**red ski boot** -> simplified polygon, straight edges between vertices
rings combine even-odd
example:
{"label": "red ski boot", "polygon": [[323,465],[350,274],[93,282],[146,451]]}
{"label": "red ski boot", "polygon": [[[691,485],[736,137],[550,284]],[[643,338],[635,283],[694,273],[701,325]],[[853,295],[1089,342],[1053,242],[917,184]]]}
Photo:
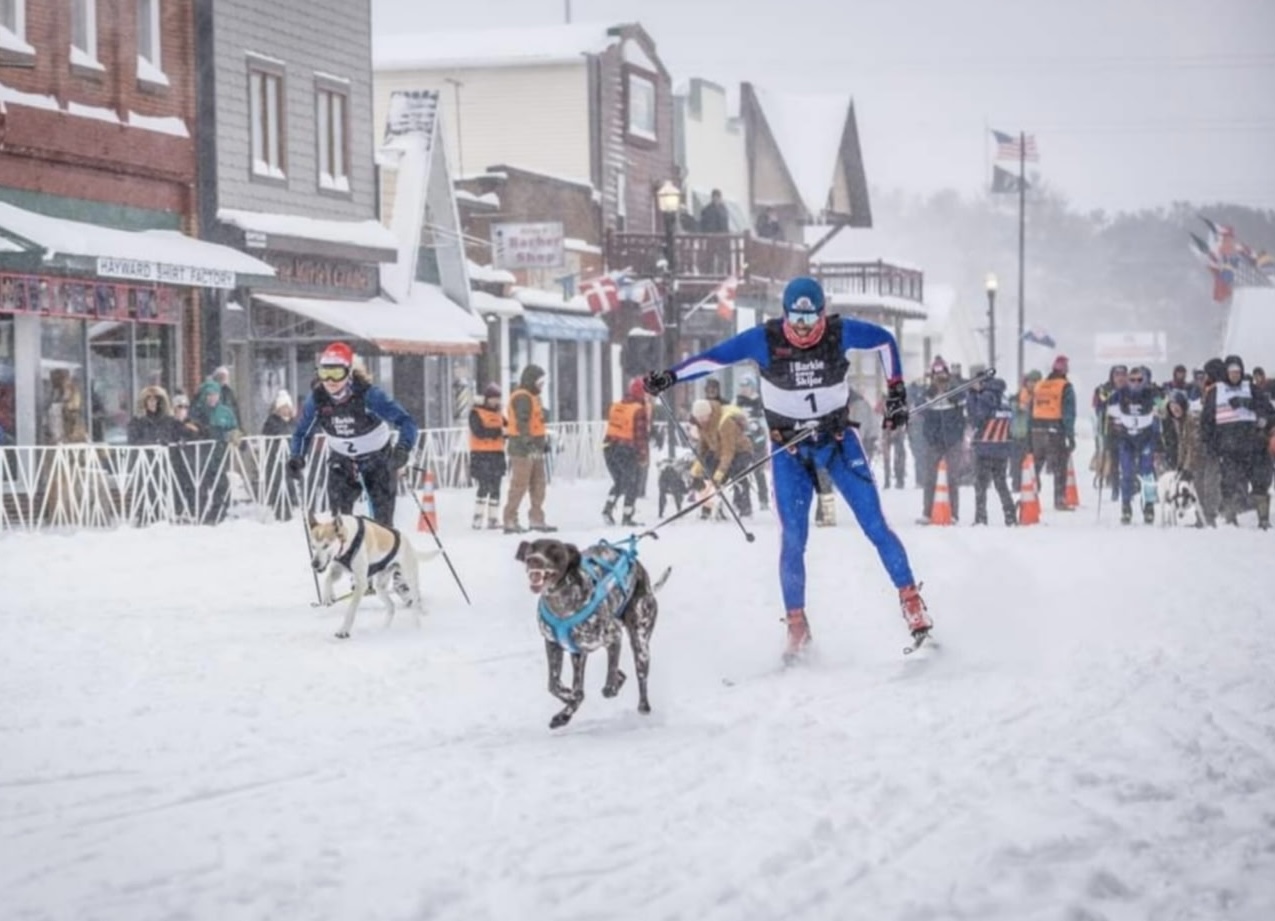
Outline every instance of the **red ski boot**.
{"label": "red ski boot", "polygon": [[903,617],[914,640],[919,645],[927,637],[933,625],[932,620],[928,617],[926,606],[919,593],[920,585],[914,585],[900,589],[900,600]]}
{"label": "red ski boot", "polygon": [[786,617],[787,631],[787,645],[783,655],[783,663],[790,666],[800,661],[811,641],[811,634],[806,616],[803,609],[795,609],[788,612]]}

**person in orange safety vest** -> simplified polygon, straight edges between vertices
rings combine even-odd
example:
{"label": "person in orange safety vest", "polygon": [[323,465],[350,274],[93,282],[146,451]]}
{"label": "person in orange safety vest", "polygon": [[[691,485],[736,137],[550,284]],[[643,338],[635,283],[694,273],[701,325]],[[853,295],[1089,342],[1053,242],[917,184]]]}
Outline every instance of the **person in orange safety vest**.
{"label": "person in orange safety vest", "polygon": [[602,512],[606,524],[615,525],[613,512],[617,502],[622,496],[624,501],[621,524],[627,526],[641,526],[634,519],[636,498],[641,493],[649,462],[649,416],[642,378],[634,378],[629,384],[623,399],[612,404],[608,410],[607,426],[603,444],[603,455],[613,483]]}

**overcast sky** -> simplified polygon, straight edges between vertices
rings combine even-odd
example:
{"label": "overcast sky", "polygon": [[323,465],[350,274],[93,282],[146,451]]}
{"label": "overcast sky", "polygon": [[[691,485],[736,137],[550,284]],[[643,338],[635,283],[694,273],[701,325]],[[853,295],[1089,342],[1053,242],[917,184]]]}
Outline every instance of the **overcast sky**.
{"label": "overcast sky", "polygon": [[[724,0],[569,0],[574,22],[640,22],[650,33],[676,82],[697,76],[735,87],[742,80],[785,92],[850,92],[855,99],[869,183],[923,192],[951,186],[972,193],[986,180],[991,149],[985,127],[1035,133],[1042,157],[1036,168],[1079,207],[1120,210],[1180,201],[1226,201],[1275,208],[1275,0]],[[566,0],[372,0],[375,33],[563,23]]]}

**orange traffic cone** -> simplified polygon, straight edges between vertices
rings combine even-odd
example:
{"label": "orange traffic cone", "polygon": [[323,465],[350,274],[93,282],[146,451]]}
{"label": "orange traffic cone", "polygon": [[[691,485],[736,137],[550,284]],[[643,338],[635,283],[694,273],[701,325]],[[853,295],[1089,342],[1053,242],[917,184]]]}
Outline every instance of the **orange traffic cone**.
{"label": "orange traffic cone", "polygon": [[1069,457],[1064,503],[1070,510],[1079,507],[1080,503],[1073,459]]}
{"label": "orange traffic cone", "polygon": [[1018,524],[1022,526],[1038,524],[1041,519],[1041,511],[1035,478],[1035,470],[1034,459],[1031,453],[1027,453],[1024,457],[1022,464],[1022,487],[1019,504]]}
{"label": "orange traffic cone", "polygon": [[954,524],[950,500],[946,461],[940,460],[937,473],[937,478],[933,503],[930,518],[930,525],[946,526]]}
{"label": "orange traffic cone", "polygon": [[418,532],[436,532],[438,528],[436,510],[435,479],[432,472],[426,471],[424,479],[424,487],[421,497],[421,511],[418,521]]}

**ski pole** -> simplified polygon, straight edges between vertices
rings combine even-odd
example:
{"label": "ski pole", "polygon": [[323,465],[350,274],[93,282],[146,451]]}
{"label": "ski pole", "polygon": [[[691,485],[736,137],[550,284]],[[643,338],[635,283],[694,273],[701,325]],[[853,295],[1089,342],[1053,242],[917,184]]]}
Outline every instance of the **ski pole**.
{"label": "ski pole", "polygon": [[[734,477],[721,485],[717,490],[723,490],[748,477],[782,451],[788,450],[818,433],[816,428],[806,428],[801,430],[791,438],[761,458],[751,463]],[[714,497],[710,493],[670,516],[658,522],[650,528],[638,535],[639,539],[648,536],[658,539],[658,530],[704,505]]]}
{"label": "ski pole", "polygon": [[314,554],[313,547],[310,535],[310,523],[311,513],[307,503],[304,515],[299,516],[303,525],[308,552],[307,556],[311,563],[310,568],[312,575],[316,597],[315,606],[319,606],[322,601],[322,597],[319,585],[318,574],[313,565]]}
{"label": "ski pole", "polygon": [[908,410],[909,420],[912,415],[925,410],[943,400],[972,388],[976,384],[992,378],[995,374],[995,368],[987,368],[974,377],[952,388],[937,395],[933,398],[918,405]]}
{"label": "ski pole", "polygon": [[[674,413],[672,408],[662,392],[658,397],[670,420],[671,426],[675,429],[698,463],[706,472],[707,466]],[[732,516],[735,522],[745,536],[747,542],[755,542],[755,534],[748,530],[734,506],[728,499],[722,487],[717,487],[721,500]],[[738,476],[733,482],[738,481]]]}
{"label": "ski pole", "polygon": [[[418,508],[422,520],[424,520],[433,539],[448,567],[460,591],[468,605],[472,607],[472,602],[449,556],[421,502],[414,489],[408,488],[409,492]],[[411,469],[421,472],[428,472],[423,468],[412,466]]]}

